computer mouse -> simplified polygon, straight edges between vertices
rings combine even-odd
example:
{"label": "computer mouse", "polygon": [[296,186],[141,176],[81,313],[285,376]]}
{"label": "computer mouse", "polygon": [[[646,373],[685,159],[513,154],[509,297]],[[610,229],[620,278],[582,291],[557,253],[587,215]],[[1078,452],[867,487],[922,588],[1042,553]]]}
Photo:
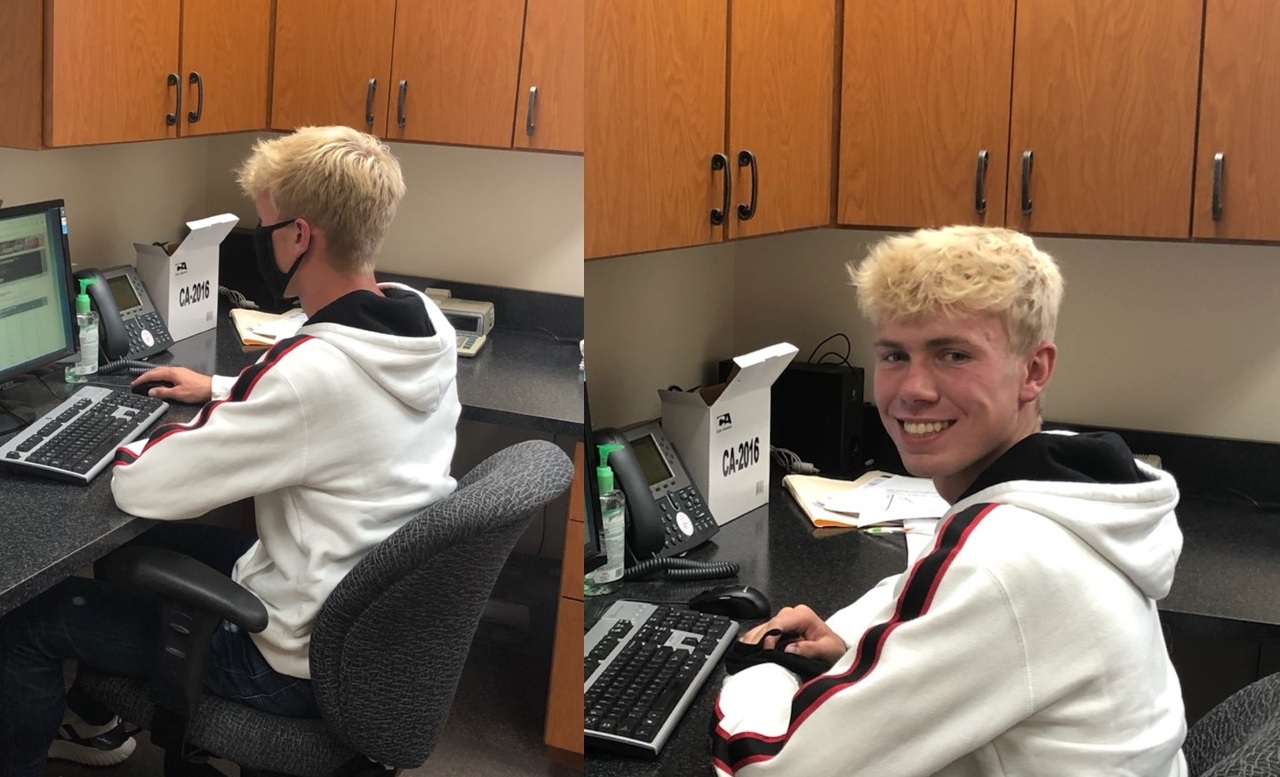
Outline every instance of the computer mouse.
{"label": "computer mouse", "polygon": [[150,389],[157,387],[164,387],[168,388],[174,385],[172,382],[161,380],[156,381],[147,381],[131,386],[132,393],[145,396],[149,395]]}
{"label": "computer mouse", "polygon": [[771,605],[763,593],[757,589],[744,585],[729,585],[708,589],[688,600],[687,606],[699,612],[722,615],[741,620],[760,620],[769,618],[772,613]]}

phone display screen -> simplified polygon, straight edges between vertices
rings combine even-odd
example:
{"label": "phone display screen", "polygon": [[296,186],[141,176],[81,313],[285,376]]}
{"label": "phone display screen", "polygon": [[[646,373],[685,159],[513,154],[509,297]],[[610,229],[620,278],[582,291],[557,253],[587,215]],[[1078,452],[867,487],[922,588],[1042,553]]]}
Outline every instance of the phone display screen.
{"label": "phone display screen", "polygon": [[647,434],[631,441],[636,458],[646,479],[651,487],[671,478],[672,474],[656,444],[652,435]]}
{"label": "phone display screen", "polygon": [[117,275],[108,278],[107,285],[116,305],[117,309],[123,312],[140,306],[140,301],[129,280],[125,275]]}

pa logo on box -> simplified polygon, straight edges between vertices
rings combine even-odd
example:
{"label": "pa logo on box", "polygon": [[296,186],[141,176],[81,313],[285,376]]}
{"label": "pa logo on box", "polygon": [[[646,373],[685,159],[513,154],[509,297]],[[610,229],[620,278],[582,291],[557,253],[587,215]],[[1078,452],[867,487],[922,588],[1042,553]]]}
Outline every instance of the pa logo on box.
{"label": "pa logo on box", "polygon": [[732,429],[732,421],[730,413],[726,412],[717,416],[716,421],[716,432],[718,433]]}
{"label": "pa logo on box", "polygon": [[174,268],[175,272],[175,275],[185,274],[188,270],[187,262],[181,261],[176,263]]}

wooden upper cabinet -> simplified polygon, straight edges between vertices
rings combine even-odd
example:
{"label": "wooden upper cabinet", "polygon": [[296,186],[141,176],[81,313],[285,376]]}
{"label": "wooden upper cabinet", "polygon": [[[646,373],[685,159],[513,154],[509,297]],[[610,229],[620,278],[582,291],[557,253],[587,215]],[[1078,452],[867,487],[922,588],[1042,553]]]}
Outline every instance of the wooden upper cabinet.
{"label": "wooden upper cabinet", "polygon": [[345,125],[378,135],[386,135],[388,95],[392,90],[390,72],[397,0],[277,0],[272,89],[271,128],[290,131],[300,126]]}
{"label": "wooden upper cabinet", "polygon": [[45,56],[44,143],[49,146],[67,146],[176,137],[179,94],[179,25],[182,0],[45,0]]}
{"label": "wooden upper cabinet", "polygon": [[[1203,0],[1017,0],[1007,225],[1036,232],[1171,238],[1188,236]],[[1031,152],[1029,174],[1023,175],[1025,152]]]}
{"label": "wooden upper cabinet", "polygon": [[[728,147],[733,192],[727,222],[730,237],[741,237],[830,224],[832,198],[836,5],[828,0],[734,0],[731,13]],[[754,213],[750,209],[753,193],[756,199]]]}
{"label": "wooden upper cabinet", "polygon": [[[1280,8],[1274,0],[1208,0],[1206,16],[1194,217],[1195,237],[1280,241],[1280,124]],[[1218,182],[1217,216],[1215,220],[1215,178]],[[1215,164],[1216,155],[1222,154],[1221,164]]]}
{"label": "wooden upper cabinet", "polygon": [[584,0],[527,0],[520,80],[514,123],[514,147],[519,148],[565,151],[582,153],[584,148]]}
{"label": "wooden upper cabinet", "polygon": [[510,148],[512,144],[512,114],[519,77],[521,43],[526,0],[485,0],[478,11],[476,0],[399,0],[396,10],[392,74],[388,92],[390,118],[386,134],[391,139]]}
{"label": "wooden upper cabinet", "polygon": [[722,208],[726,170],[712,171],[712,155],[724,153],[726,76],[727,0],[587,0],[586,11],[586,126],[584,169],[585,254],[590,258],[702,244],[721,240],[724,227],[711,224],[711,209]]}
{"label": "wooden upper cabinet", "polygon": [[959,3],[940,3],[927,0],[846,0],[845,7],[837,221],[849,225],[908,228],[965,223],[1003,225],[1014,28],[1014,0],[981,0]]}
{"label": "wooden upper cabinet", "polygon": [[266,129],[268,122],[271,0],[183,0],[181,67],[184,93],[180,134],[197,135]]}

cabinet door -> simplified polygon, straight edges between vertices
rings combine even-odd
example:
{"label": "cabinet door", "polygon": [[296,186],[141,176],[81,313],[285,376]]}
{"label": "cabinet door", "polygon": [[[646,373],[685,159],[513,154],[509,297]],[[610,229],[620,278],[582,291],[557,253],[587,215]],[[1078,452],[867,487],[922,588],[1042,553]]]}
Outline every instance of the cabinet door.
{"label": "cabinet door", "polygon": [[[51,147],[167,138],[177,135],[176,105],[181,88],[166,81],[169,74],[178,74],[180,0],[46,0],[45,143]],[[167,123],[167,115],[174,115],[174,124]]]}
{"label": "cabinet door", "polygon": [[[267,128],[271,10],[271,0],[183,0],[182,33],[182,78],[185,97],[181,121],[183,135],[194,135],[259,130]],[[193,75],[198,77],[198,83],[193,83]]]}
{"label": "cabinet door", "polygon": [[841,224],[884,227],[934,227],[957,223],[1003,225],[1013,45],[1014,0],[981,0],[959,3],[901,0],[889,3],[872,0],[846,0],[845,9],[838,193],[838,219]]}
{"label": "cabinet door", "polygon": [[[1037,232],[1172,238],[1189,236],[1202,0],[1019,0],[1017,5],[1007,218],[1008,225]],[[1023,154],[1032,151],[1029,188],[1022,189]]]}
{"label": "cabinet door", "polygon": [[482,13],[476,10],[474,0],[399,0],[396,11],[394,56],[389,95],[391,104],[387,135],[393,139],[510,148],[512,144],[512,110],[519,81],[520,53],[526,0],[485,0]]}
{"label": "cabinet door", "polygon": [[[1206,19],[1193,235],[1200,237],[1280,241],[1280,134],[1276,133],[1280,122],[1280,8],[1274,0],[1208,0]],[[1215,154],[1223,154],[1220,176],[1220,219],[1214,220]]]}
{"label": "cabinet door", "polygon": [[584,126],[583,82],[584,54],[584,0],[528,0],[526,13],[520,81],[514,124],[514,147],[582,153]]}
{"label": "cabinet door", "polygon": [[590,258],[710,243],[723,239],[723,227],[711,224],[710,210],[722,207],[725,171],[712,172],[712,154],[724,153],[727,0],[588,0],[586,16],[586,104],[591,107],[587,115],[584,167],[585,254]]}
{"label": "cabinet door", "polygon": [[[396,0],[276,0],[276,18],[271,127],[280,131],[311,125],[345,125],[378,135],[385,134],[396,5]],[[375,87],[370,100],[370,79]]]}
{"label": "cabinet door", "polygon": [[[730,35],[729,119],[728,148],[733,185],[733,196],[728,220],[730,237],[742,237],[831,224],[836,8],[829,0],[733,0]],[[755,173],[747,162],[744,150],[754,157]],[[753,194],[757,196],[754,212],[749,210]]]}

